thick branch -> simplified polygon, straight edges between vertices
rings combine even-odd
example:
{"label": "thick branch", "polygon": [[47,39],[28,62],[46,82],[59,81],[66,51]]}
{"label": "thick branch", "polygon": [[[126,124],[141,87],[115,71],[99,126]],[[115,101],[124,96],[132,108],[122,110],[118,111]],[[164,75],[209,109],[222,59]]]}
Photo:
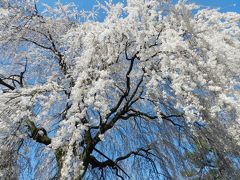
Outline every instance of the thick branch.
{"label": "thick branch", "polygon": [[10,90],[14,90],[16,88],[14,86],[10,85],[9,84],[5,82],[0,78],[0,85],[2,85],[10,89]]}
{"label": "thick branch", "polygon": [[124,93],[120,98],[118,102],[115,107],[111,109],[111,111],[106,117],[107,120],[112,114],[116,112],[122,103],[124,99],[128,96],[130,89],[130,74],[133,68],[134,61],[135,57],[134,56],[131,60],[128,71],[127,70],[126,77],[126,91],[125,89]]}
{"label": "thick branch", "polygon": [[51,144],[51,139],[48,137],[47,132],[44,128],[37,128],[33,121],[29,120],[26,121],[28,127],[31,132],[31,137],[37,142],[47,145]]}
{"label": "thick branch", "polygon": [[113,168],[117,168],[119,169],[126,175],[130,178],[126,172],[117,164],[117,162],[112,160],[100,151],[98,149],[94,148],[94,150],[107,159],[108,159],[108,160],[104,162],[100,162],[94,157],[92,156],[89,158],[93,161],[90,162],[93,167],[93,168],[98,167],[102,168],[108,166]]}

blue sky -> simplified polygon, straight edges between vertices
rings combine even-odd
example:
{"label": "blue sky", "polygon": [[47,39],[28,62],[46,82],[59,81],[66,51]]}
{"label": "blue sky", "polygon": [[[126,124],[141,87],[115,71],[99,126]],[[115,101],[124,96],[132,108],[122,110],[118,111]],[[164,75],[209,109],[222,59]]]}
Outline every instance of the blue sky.
{"label": "blue sky", "polygon": [[189,2],[195,2],[197,4],[204,5],[202,6],[216,8],[220,8],[220,11],[226,12],[229,11],[234,11],[240,13],[240,0],[192,0]]}
{"label": "blue sky", "polygon": [[[189,0],[189,2],[193,2],[201,5],[205,7],[218,8],[220,8],[220,11],[224,12],[233,11],[240,13],[240,0]],[[62,3],[73,2],[81,9],[89,10],[93,7],[95,0],[60,0]],[[48,4],[51,4],[55,1],[53,0],[41,0],[44,2]],[[125,1],[126,3],[126,0],[113,0],[113,2],[123,2]],[[99,0],[101,3],[101,1],[103,2],[106,0]],[[173,0],[175,1],[177,0]]]}

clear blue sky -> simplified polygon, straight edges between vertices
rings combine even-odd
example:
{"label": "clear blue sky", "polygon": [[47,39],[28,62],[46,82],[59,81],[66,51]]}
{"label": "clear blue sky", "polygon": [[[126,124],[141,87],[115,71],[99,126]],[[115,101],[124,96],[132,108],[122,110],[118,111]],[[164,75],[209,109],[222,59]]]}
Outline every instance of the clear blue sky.
{"label": "clear blue sky", "polygon": [[[230,11],[234,11],[240,13],[240,0],[189,0],[189,2],[193,2],[201,5],[205,7],[217,8],[221,8],[219,9],[224,12]],[[80,9],[90,10],[93,7],[94,3],[95,0],[59,0],[63,3],[70,2],[74,2],[79,8]],[[55,1],[53,0],[44,0],[42,1],[48,4],[51,4]],[[126,0],[113,0],[113,2],[117,2],[121,1],[122,2],[126,2]],[[101,3],[101,1],[103,2],[106,0],[99,0]],[[175,1],[177,0],[173,0]]]}
{"label": "clear blue sky", "polygon": [[197,4],[204,5],[202,6],[216,8],[220,8],[220,11],[226,12],[229,11],[234,11],[240,13],[240,0],[191,0],[191,2],[195,2]]}

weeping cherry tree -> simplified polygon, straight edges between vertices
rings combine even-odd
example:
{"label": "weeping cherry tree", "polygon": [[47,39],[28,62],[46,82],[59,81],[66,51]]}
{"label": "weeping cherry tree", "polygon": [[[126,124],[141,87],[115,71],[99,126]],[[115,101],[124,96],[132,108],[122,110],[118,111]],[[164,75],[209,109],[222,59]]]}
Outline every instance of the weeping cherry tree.
{"label": "weeping cherry tree", "polygon": [[[175,4],[165,0],[127,0],[126,4],[109,1],[104,3],[98,2],[92,11],[79,11],[73,3],[63,5],[58,0],[53,7],[36,0],[0,0],[0,7],[0,175],[1,179],[23,179],[30,176],[36,179],[176,179],[186,178],[221,179],[236,179],[240,177],[240,87],[240,14],[231,12],[222,13],[215,9],[204,9],[200,6],[180,1]],[[98,12],[105,13],[103,20],[97,21]]]}

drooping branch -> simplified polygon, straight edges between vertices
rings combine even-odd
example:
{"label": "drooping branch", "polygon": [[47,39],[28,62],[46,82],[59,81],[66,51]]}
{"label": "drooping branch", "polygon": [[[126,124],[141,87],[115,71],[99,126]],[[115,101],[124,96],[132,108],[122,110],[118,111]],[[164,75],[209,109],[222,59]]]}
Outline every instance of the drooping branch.
{"label": "drooping branch", "polygon": [[[114,160],[108,157],[100,151],[98,149],[94,148],[95,151],[99,153],[99,154],[107,159],[107,160],[102,162],[98,160],[93,156],[89,156],[88,160],[94,170],[94,168],[98,168],[102,169],[106,167],[109,167],[113,169],[122,171],[126,176],[130,178],[128,174],[125,171],[125,170],[118,165],[118,162],[125,160],[129,158],[133,155],[136,156],[140,156],[147,159],[148,160],[152,163],[154,164],[153,158],[152,160],[149,155],[156,157],[154,156],[157,156],[152,153],[150,148],[149,147],[147,148],[138,148],[137,150],[133,151],[130,152],[125,155],[119,157]],[[156,167],[155,165],[155,169],[157,169]]]}

